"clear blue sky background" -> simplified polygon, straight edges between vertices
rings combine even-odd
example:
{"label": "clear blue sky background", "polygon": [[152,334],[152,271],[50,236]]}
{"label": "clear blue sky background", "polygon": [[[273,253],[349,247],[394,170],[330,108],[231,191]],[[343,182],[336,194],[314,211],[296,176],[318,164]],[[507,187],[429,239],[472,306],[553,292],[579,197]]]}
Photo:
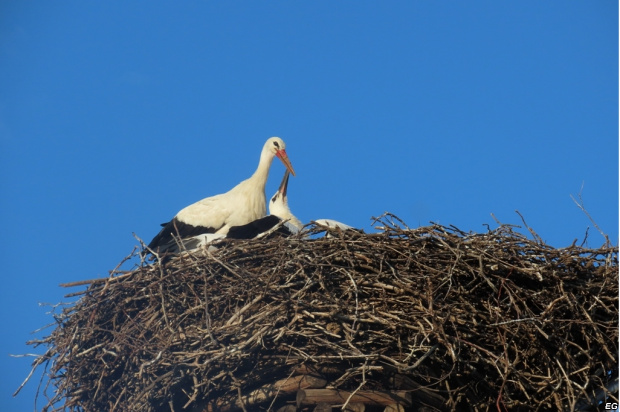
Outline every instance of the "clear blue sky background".
{"label": "clear blue sky background", "polygon": [[[52,321],[38,302],[60,303],[64,295],[81,289],[61,289],[58,284],[103,276],[136,246],[132,231],[147,241],[181,208],[204,197],[226,191],[254,171],[263,142],[270,136],[282,136],[297,174],[290,182],[290,206],[302,221],[330,217],[370,231],[370,218],[390,210],[413,227],[436,222],[478,232],[497,226],[490,214],[507,223],[521,224],[517,209],[544,240],[556,247],[567,246],[590,230],[588,246],[599,247],[605,241],[568,196],[582,194],[587,210],[616,245],[618,241],[618,1],[433,2],[429,1],[273,1],[93,2],[83,1],[4,1],[0,7],[0,151],[3,277],[0,298],[4,332],[0,344],[0,410],[31,411],[38,377],[14,400],[11,395],[28,373],[31,359],[13,359],[9,355],[36,351],[24,344],[34,330]],[[273,194],[285,168],[275,161],[266,194]]]}

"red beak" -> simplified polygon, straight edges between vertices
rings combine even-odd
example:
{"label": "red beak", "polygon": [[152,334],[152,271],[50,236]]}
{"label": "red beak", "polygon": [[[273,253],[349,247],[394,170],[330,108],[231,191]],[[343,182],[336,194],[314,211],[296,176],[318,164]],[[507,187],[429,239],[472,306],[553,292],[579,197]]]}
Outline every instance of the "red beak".
{"label": "red beak", "polygon": [[284,149],[283,149],[276,151],[276,155],[282,162],[288,170],[295,177],[295,173],[292,166],[290,161]]}

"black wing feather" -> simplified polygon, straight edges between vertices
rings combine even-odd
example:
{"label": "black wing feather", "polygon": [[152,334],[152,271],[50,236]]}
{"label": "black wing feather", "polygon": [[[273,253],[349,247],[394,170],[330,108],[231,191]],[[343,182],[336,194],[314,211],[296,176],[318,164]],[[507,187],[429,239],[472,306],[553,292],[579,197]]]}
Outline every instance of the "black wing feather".
{"label": "black wing feather", "polygon": [[163,228],[161,230],[152,240],[147,247],[156,252],[160,248],[174,242],[174,238],[177,237],[183,239],[207,233],[214,233],[219,229],[201,226],[195,226],[181,221],[175,217],[169,222],[165,224],[162,224]]}
{"label": "black wing feather", "polygon": [[[251,222],[245,225],[231,227],[227,235],[227,238],[236,239],[252,239],[260,234],[269,230],[281,222],[280,218],[273,215],[269,215]],[[281,226],[274,232],[286,236],[292,235],[286,226]]]}

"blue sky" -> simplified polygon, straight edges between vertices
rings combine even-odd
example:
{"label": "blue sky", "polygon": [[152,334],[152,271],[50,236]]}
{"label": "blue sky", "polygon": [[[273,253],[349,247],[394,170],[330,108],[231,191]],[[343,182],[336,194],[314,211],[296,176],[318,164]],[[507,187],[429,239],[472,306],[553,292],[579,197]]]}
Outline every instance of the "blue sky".
{"label": "blue sky", "polygon": [[[301,221],[328,217],[371,231],[371,218],[390,210],[413,228],[435,222],[477,232],[496,226],[491,213],[504,223],[521,224],[517,209],[544,240],[556,247],[566,247],[589,231],[588,246],[598,247],[605,241],[569,197],[580,193],[590,214],[616,245],[618,241],[618,3],[614,1],[524,1],[514,2],[473,1],[463,2],[400,1],[224,2],[198,1],[170,2],[8,1],[0,5],[0,203],[4,232],[1,256],[4,274],[0,297],[5,333],[0,346],[0,405],[3,411],[32,410],[37,377],[14,400],[10,395],[27,375],[31,359],[14,359],[7,355],[35,352],[23,342],[45,333],[29,334],[52,320],[38,303],[66,301],[64,294],[80,290],[58,288],[59,283],[102,277],[136,246],[132,231],[148,242],[165,222],[183,207],[202,198],[226,191],[254,172],[264,140],[273,135],[282,137],[298,177],[290,179],[289,204]],[[285,168],[276,160],[271,170],[266,195],[274,193]]]}

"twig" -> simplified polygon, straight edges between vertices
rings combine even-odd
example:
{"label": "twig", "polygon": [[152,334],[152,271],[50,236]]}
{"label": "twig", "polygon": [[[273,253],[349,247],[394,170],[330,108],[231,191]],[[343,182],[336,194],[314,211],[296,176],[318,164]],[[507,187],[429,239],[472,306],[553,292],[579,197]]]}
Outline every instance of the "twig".
{"label": "twig", "polygon": [[573,201],[577,206],[588,218],[599,232],[603,236],[605,240],[605,247],[609,247],[611,244],[609,237],[604,233],[586,209],[583,200],[582,196],[583,186],[583,182],[581,188],[578,194],[579,202],[574,198],[572,194],[570,196]]}
{"label": "twig", "polygon": [[360,391],[363,386],[367,384],[366,377],[366,373],[365,373],[367,365],[367,361],[365,361],[363,366],[362,367],[362,381],[359,385],[349,396],[346,401],[341,408],[342,411],[346,410],[347,405],[355,394]]}

